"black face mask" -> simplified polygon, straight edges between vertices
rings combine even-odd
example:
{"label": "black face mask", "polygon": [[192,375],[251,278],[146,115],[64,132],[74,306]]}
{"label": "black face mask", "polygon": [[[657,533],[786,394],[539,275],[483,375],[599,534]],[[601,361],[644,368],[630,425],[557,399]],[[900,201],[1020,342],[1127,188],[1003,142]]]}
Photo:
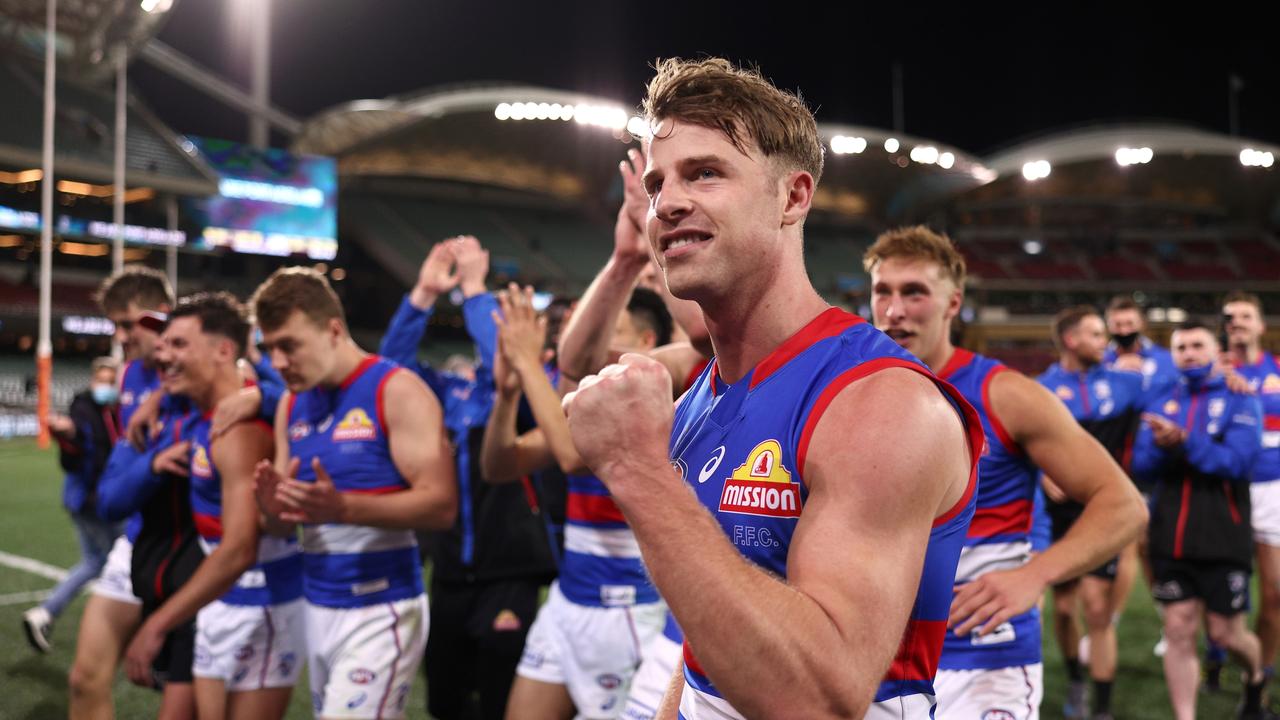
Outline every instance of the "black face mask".
{"label": "black face mask", "polygon": [[1139,332],[1133,332],[1133,333],[1113,335],[1113,338],[1119,346],[1126,348],[1130,348],[1137,343],[1140,336]]}

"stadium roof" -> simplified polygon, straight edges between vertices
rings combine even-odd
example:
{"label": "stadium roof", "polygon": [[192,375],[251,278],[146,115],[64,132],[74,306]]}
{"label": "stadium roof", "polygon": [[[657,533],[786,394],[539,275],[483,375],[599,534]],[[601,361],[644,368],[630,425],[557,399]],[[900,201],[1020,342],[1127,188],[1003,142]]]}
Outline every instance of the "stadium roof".
{"label": "stadium roof", "polygon": [[1173,124],[1146,124],[1094,126],[1050,135],[1003,150],[987,159],[985,164],[999,176],[993,183],[965,195],[964,203],[989,203],[1015,199],[1035,201],[1054,199],[1103,204],[1145,203],[1220,216],[1247,223],[1280,225],[1280,168],[1275,165],[1280,156],[1279,145]]}
{"label": "stadium roof", "polygon": [[[549,196],[567,202],[602,201],[616,182],[615,165],[635,132],[644,126],[623,104],[606,98],[527,85],[485,85],[434,89],[407,96],[350,102],[320,113],[305,124],[293,147],[296,152],[337,156],[344,183],[356,178],[431,178],[489,185]],[[826,170],[814,204],[819,217],[875,227],[906,219],[938,200],[990,181],[996,176],[974,156],[936,142],[871,128],[823,123],[818,128],[827,146]]]}
{"label": "stadium roof", "polygon": [[[110,92],[84,85],[77,81],[59,79],[57,86],[58,99],[55,162],[58,175],[84,181],[110,183],[113,178],[114,140],[114,98]],[[157,190],[189,195],[211,195],[217,192],[216,178],[195,156],[183,150],[178,138],[136,99],[130,99],[127,130],[126,183],[129,187],[149,186]],[[19,170],[41,167],[43,82],[39,72],[26,63],[15,59],[0,65],[0,97],[5,98],[4,112],[0,112],[0,163]]]}

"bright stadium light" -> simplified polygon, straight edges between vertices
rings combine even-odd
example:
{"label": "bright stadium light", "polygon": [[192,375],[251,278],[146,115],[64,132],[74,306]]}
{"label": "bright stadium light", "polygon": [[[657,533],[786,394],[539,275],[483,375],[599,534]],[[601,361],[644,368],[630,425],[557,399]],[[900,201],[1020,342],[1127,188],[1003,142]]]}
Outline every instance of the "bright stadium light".
{"label": "bright stadium light", "polygon": [[949,152],[943,152],[938,157],[938,165],[944,169],[949,169],[953,167],[955,160],[954,154]]}
{"label": "bright stadium light", "polygon": [[511,118],[511,104],[503,102],[497,105],[494,112],[496,120],[507,120]]}
{"label": "bright stadium light", "polygon": [[899,150],[900,144],[896,138],[889,138],[884,141],[883,147],[885,151],[891,153],[895,153]]}
{"label": "bright stadium light", "polygon": [[141,9],[147,13],[161,13],[170,9],[174,0],[141,0],[140,5]]}
{"label": "bright stadium light", "polygon": [[867,146],[866,138],[854,136],[835,135],[831,138],[830,145],[833,153],[838,154],[857,154],[863,152]]}
{"label": "bright stadium light", "polygon": [[910,157],[912,161],[923,164],[936,164],[939,154],[937,148],[930,146],[917,146],[911,150]]}
{"label": "bright stadium light", "polygon": [[1183,309],[1178,307],[1170,307],[1167,311],[1167,318],[1168,322],[1179,323],[1186,321],[1188,316],[1187,312]]}
{"label": "bright stadium light", "polygon": [[1240,161],[1244,166],[1251,167],[1259,167],[1270,168],[1274,163],[1274,157],[1273,153],[1260,151],[1250,148],[1246,148],[1240,152]]}
{"label": "bright stadium light", "polygon": [[1029,255],[1038,255],[1044,250],[1043,245],[1039,240],[1033,239],[1029,239],[1023,242],[1023,250]]}
{"label": "bright stadium light", "polygon": [[1051,172],[1051,166],[1049,162],[1045,160],[1038,160],[1025,163],[1022,169],[1022,173],[1025,179],[1029,181],[1036,181],[1048,177]]}
{"label": "bright stadium light", "polygon": [[637,137],[645,138],[650,135],[649,126],[647,122],[643,118],[636,116],[631,116],[627,122],[627,130],[630,135]]}
{"label": "bright stadium light", "polygon": [[511,104],[509,111],[509,116],[511,120],[521,120],[525,119],[525,103],[518,102]]}
{"label": "bright stadium light", "polygon": [[564,105],[561,110],[559,117],[562,121],[569,121],[574,118],[575,110],[575,106],[571,105]]}
{"label": "bright stadium light", "polygon": [[1115,158],[1117,163],[1122,166],[1126,166],[1149,163],[1153,157],[1153,152],[1149,147],[1135,148],[1122,147],[1118,149],[1115,154]]}

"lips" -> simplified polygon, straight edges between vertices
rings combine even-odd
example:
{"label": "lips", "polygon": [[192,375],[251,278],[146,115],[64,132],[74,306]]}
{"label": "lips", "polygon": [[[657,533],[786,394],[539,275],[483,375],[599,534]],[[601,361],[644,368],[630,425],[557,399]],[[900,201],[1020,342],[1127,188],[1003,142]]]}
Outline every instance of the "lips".
{"label": "lips", "polygon": [[915,333],[906,330],[894,328],[891,328],[884,331],[885,334],[897,342],[901,342],[915,336]]}
{"label": "lips", "polygon": [[711,233],[695,229],[681,229],[662,234],[659,238],[659,246],[664,257],[676,257],[699,245],[709,242],[713,237]]}

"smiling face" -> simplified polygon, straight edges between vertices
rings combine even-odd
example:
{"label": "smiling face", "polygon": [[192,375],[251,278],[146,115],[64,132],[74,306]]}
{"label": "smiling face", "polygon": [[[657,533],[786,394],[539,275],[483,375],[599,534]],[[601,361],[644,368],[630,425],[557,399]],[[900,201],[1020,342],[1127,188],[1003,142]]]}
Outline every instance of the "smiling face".
{"label": "smiling face", "polygon": [[221,370],[235,365],[237,354],[235,343],[229,339],[213,333],[204,333],[199,317],[189,315],[173,318],[168,324],[158,345],[156,358],[161,371],[162,384],[167,393],[197,397],[206,395]]}
{"label": "smiling face", "polygon": [[927,362],[941,354],[949,339],[951,321],[960,311],[963,298],[962,292],[944,272],[940,264],[931,260],[909,257],[890,257],[877,263],[871,271],[873,296],[872,305],[875,325],[905,349]]}
{"label": "smiling face", "polygon": [[675,120],[666,120],[650,144],[643,181],[650,200],[646,234],[673,296],[702,302],[761,287],[776,270],[791,249],[783,228],[797,226],[803,215],[793,219],[787,211],[789,186],[802,171],[784,172],[752,145],[740,151],[722,131]]}

